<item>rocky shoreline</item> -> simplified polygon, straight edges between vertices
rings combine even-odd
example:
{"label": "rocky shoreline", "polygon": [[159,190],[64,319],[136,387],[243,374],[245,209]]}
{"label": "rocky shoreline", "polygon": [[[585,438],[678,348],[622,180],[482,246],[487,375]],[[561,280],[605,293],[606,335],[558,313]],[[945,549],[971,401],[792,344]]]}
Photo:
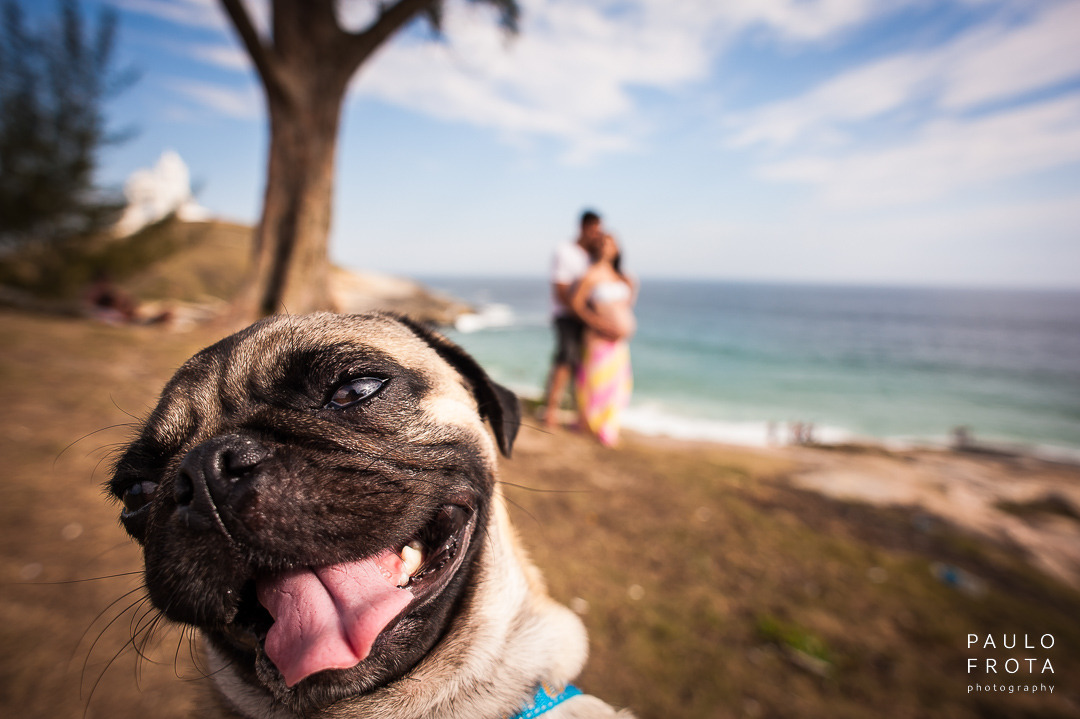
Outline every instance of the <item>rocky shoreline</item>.
{"label": "rocky shoreline", "polygon": [[406,315],[420,322],[444,327],[453,325],[459,317],[474,312],[473,308],[463,301],[441,293],[435,292],[415,281],[377,273],[351,271],[335,266],[331,279],[332,292],[339,311],[345,313],[358,313],[381,311]]}

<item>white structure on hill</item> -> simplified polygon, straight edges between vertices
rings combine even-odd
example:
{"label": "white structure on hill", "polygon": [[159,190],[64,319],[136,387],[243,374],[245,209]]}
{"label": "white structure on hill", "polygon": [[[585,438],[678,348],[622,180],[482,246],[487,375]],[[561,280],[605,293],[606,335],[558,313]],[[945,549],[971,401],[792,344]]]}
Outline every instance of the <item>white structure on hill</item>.
{"label": "white structure on hill", "polygon": [[124,193],[128,204],[114,231],[120,236],[130,235],[147,225],[157,221],[174,212],[179,219],[186,221],[196,221],[208,219],[210,212],[196,203],[191,193],[190,174],[187,166],[176,151],[165,150],[153,168],[136,170],[125,183]]}

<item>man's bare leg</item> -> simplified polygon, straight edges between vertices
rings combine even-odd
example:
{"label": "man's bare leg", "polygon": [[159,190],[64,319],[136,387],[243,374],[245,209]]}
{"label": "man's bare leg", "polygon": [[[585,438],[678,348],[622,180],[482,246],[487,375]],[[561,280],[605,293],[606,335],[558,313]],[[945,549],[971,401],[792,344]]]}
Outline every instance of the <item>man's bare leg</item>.
{"label": "man's bare leg", "polygon": [[561,401],[571,377],[572,366],[567,364],[556,364],[552,370],[549,382],[544,421],[545,427],[554,428],[559,425],[558,418],[560,413]]}

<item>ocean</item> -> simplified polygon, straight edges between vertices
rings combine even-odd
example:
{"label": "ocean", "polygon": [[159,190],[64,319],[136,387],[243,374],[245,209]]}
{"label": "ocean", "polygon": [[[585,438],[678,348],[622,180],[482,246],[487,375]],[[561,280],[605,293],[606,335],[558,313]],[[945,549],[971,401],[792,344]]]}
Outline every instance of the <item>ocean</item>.
{"label": "ocean", "polygon": [[[636,306],[639,327],[631,346],[635,385],[632,403],[624,417],[625,426],[644,433],[754,445],[789,441],[794,423],[813,424],[813,439],[827,443],[874,441],[900,446],[947,446],[956,428],[964,426],[976,442],[1064,459],[1080,460],[1080,292],[794,285],[645,279]],[[468,301],[479,310],[448,333],[479,360],[497,380],[527,396],[541,396],[553,346],[548,282],[537,278],[426,278],[421,279],[430,287]]]}

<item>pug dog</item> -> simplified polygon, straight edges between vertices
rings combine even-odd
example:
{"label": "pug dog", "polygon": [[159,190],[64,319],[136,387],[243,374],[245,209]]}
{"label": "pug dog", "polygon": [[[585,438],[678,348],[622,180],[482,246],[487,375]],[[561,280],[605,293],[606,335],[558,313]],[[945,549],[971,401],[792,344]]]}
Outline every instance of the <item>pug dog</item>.
{"label": "pug dog", "polygon": [[198,628],[215,695],[211,715],[257,719],[421,719],[591,719],[633,716],[571,686],[588,653],[585,631],[576,615],[548,597],[540,574],[521,549],[507,515],[496,478],[498,451],[509,457],[521,418],[517,397],[491,380],[474,359],[447,339],[399,316],[381,315],[323,315],[267,318],[200,351],[177,371],[138,434],[116,462],[108,490],[122,505],[120,523],[144,550],[146,589],[155,607],[169,619]]}

